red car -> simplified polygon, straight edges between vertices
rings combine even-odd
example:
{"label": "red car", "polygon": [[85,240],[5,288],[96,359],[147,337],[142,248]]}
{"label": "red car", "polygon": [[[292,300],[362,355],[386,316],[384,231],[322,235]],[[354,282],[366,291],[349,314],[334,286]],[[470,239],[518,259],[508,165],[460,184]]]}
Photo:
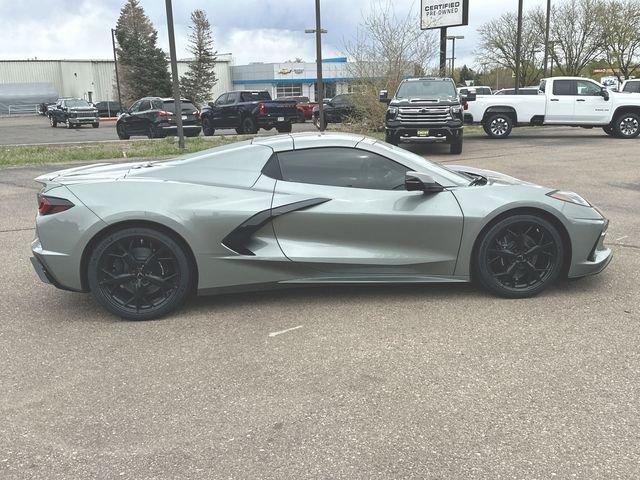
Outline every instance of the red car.
{"label": "red car", "polygon": [[292,100],[296,101],[296,107],[298,111],[298,122],[303,123],[307,120],[311,120],[313,116],[313,109],[317,106],[317,102],[310,102],[309,97],[303,96],[292,96],[288,97],[282,97],[277,100]]}

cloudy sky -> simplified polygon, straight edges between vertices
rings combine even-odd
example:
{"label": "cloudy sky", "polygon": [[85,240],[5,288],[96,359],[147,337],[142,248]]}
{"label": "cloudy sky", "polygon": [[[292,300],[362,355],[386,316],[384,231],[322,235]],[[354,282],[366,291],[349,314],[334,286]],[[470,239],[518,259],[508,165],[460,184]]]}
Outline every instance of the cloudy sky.
{"label": "cloudy sky", "polygon": [[[232,52],[236,65],[252,62],[277,62],[300,57],[310,62],[315,59],[313,35],[304,35],[304,29],[314,27],[314,0],[173,0],[176,27],[176,40],[179,57],[185,57],[190,12],[197,8],[205,10],[214,26],[214,39],[219,53]],[[115,24],[124,0],[0,0],[0,30],[2,37],[0,44],[0,59],[108,58],[112,57],[110,31]],[[322,0],[322,26],[330,31],[324,38],[323,56],[341,55],[346,40],[354,36],[363,14],[375,0]],[[506,11],[517,9],[518,0],[470,0],[470,26],[451,28],[449,34],[464,35],[465,39],[456,43],[457,63],[473,63],[474,44],[477,39],[476,29],[486,21]],[[164,8],[165,2],[161,0],[141,0],[142,5],[158,31],[161,46],[168,51],[168,43]],[[417,12],[420,0],[392,0],[397,12],[403,14],[412,8]],[[526,8],[544,4],[545,0],[527,0]]]}

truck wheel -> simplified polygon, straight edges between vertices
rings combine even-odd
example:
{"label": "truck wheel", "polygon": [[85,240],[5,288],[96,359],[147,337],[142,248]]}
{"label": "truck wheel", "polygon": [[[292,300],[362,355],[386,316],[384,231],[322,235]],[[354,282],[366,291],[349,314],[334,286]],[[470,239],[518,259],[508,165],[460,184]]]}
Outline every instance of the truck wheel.
{"label": "truck wheel", "polygon": [[396,146],[399,144],[399,136],[393,132],[385,131],[385,142]]}
{"label": "truck wheel", "polygon": [[609,125],[607,126],[602,127],[604,132],[609,136],[613,136],[614,134],[613,128]]}
{"label": "truck wheel", "polygon": [[287,123],[285,124],[284,124],[276,126],[276,130],[280,133],[291,133],[292,129],[292,125],[291,123]]}
{"label": "truck wheel", "polygon": [[242,133],[247,134],[256,134],[258,130],[258,129],[255,122],[252,117],[245,117],[242,121],[241,126],[240,128]]}
{"label": "truck wheel", "polygon": [[492,138],[505,138],[509,136],[513,127],[513,122],[511,118],[508,114],[500,113],[492,115],[484,122],[483,127],[484,130],[487,135]]}
{"label": "truck wheel", "polygon": [[92,127],[95,128],[99,128],[99,122],[94,122],[93,124],[92,122]]}
{"label": "truck wheel", "polygon": [[636,138],[640,133],[640,117],[638,114],[631,112],[627,112],[617,116],[613,123],[613,130],[616,137],[625,139]]}
{"label": "truck wheel", "polygon": [[57,122],[52,115],[51,117],[50,115],[49,119],[51,127],[55,128],[56,126],[57,128]]}
{"label": "truck wheel", "polygon": [[215,131],[215,129],[212,124],[211,120],[210,120],[206,117],[202,119],[202,130],[204,135],[206,136],[210,136],[214,135]]}
{"label": "truck wheel", "polygon": [[73,128],[73,124],[68,120],[67,119],[66,125],[67,129],[71,129]]}
{"label": "truck wheel", "polygon": [[450,154],[454,154],[458,155],[462,153],[463,147],[463,138],[462,131],[458,137],[453,137],[451,142],[450,145]]}

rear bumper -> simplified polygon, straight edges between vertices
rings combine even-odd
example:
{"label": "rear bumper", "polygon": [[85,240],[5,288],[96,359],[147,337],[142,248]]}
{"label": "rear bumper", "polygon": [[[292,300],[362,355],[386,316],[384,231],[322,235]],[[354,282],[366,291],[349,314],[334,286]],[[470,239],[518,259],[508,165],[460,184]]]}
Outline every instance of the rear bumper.
{"label": "rear bumper", "polygon": [[55,278],[46,265],[46,262],[42,255],[36,252],[36,242],[39,248],[39,241],[35,242],[32,248],[33,255],[30,260],[37,275],[43,283],[52,285],[59,289],[78,292],[82,290],[79,290],[67,287],[62,284]]}
{"label": "rear bumper", "polygon": [[257,125],[261,128],[275,127],[275,126],[288,123],[294,123],[299,119],[297,111],[295,115],[288,114],[286,115],[273,115],[261,116],[257,117]]}

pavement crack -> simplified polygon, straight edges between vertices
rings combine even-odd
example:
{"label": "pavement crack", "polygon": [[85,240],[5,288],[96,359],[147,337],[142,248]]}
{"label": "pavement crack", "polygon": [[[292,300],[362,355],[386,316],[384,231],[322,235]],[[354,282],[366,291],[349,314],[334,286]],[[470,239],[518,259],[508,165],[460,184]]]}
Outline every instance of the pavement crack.
{"label": "pavement crack", "polygon": [[636,249],[640,250],[640,246],[636,245],[627,244],[621,243],[610,242],[606,242],[607,245],[614,246],[629,248]]}
{"label": "pavement crack", "polygon": [[7,233],[25,231],[31,231],[35,230],[35,227],[23,227],[25,228],[6,229],[0,229],[0,233]]}

